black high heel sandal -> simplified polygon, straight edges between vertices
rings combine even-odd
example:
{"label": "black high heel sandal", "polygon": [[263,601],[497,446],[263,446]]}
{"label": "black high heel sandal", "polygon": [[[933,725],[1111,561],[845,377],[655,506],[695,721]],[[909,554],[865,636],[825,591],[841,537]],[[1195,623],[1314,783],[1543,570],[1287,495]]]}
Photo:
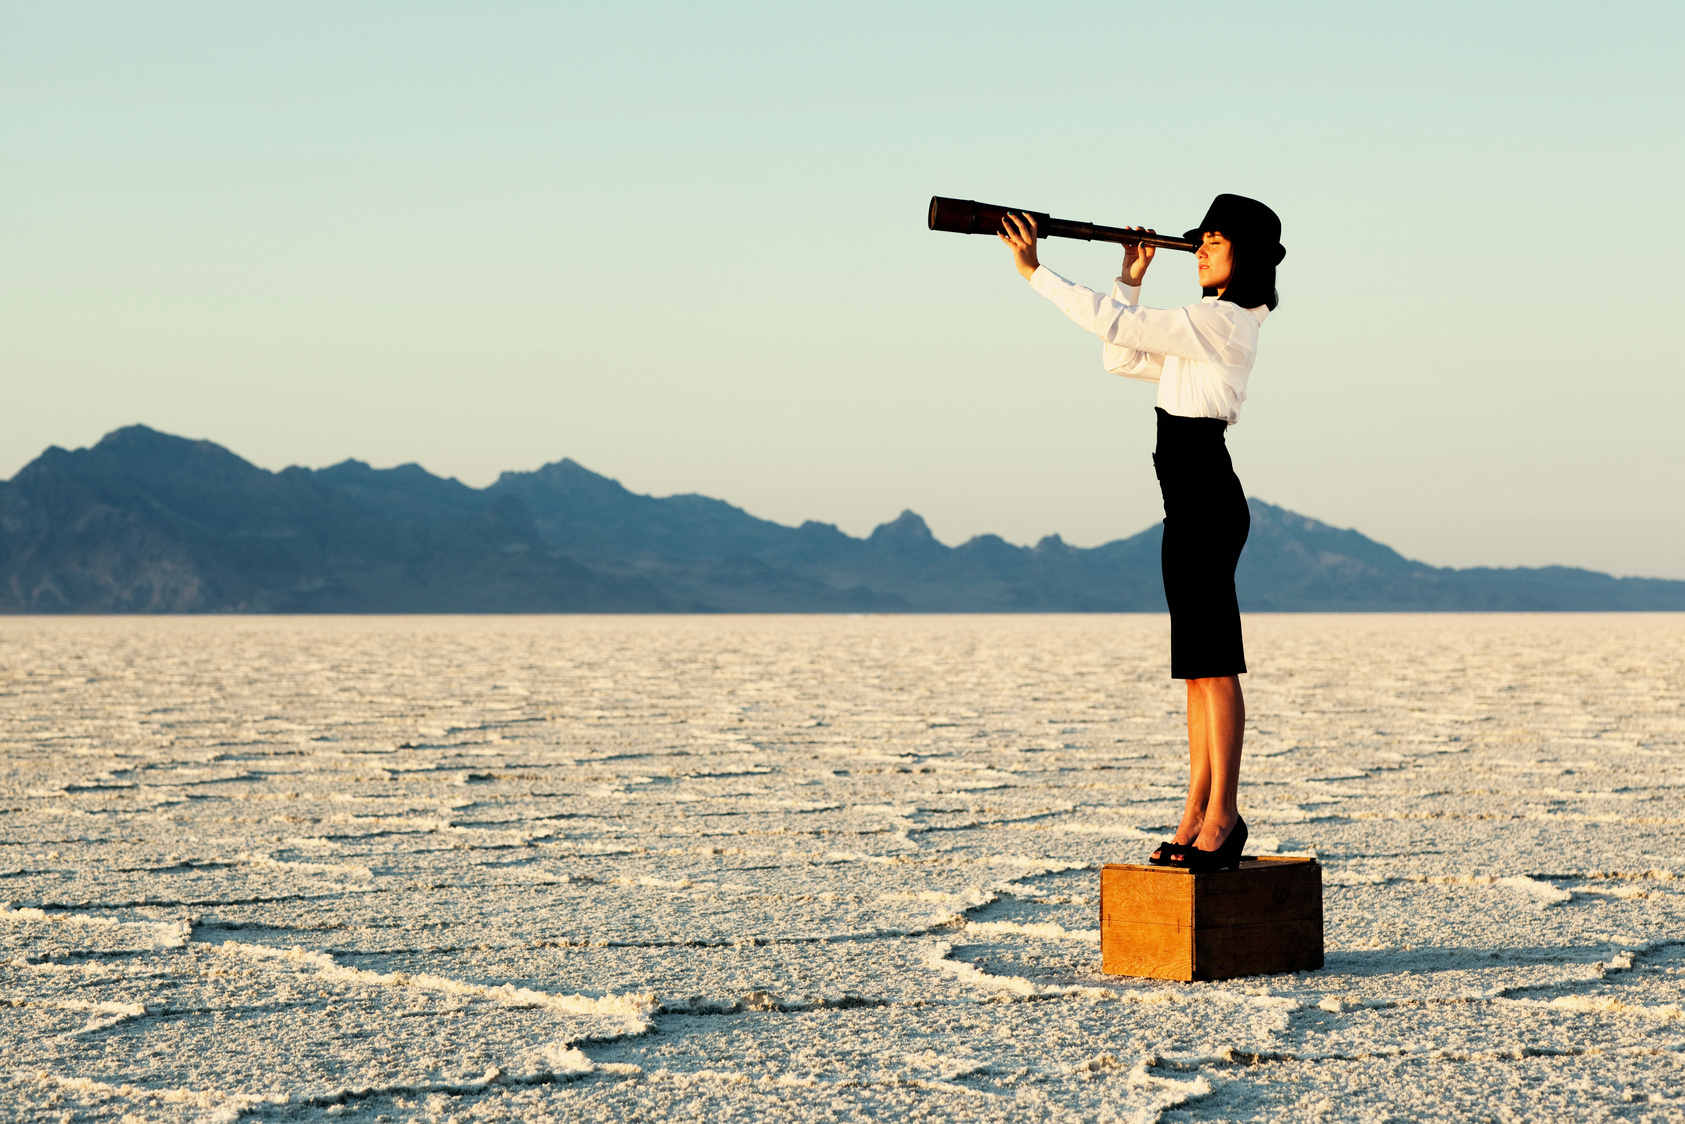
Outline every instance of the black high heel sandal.
{"label": "black high heel sandal", "polygon": [[1173,851],[1184,850],[1192,844],[1178,844],[1172,839],[1162,841],[1160,845],[1150,854],[1147,860],[1148,864],[1159,866],[1171,865],[1170,855]]}
{"label": "black high heel sandal", "polygon": [[1149,865],[1164,866],[1177,865],[1171,861],[1171,853],[1185,851],[1192,847],[1192,839],[1186,844],[1178,844],[1172,839],[1161,841],[1161,843],[1147,859]]}
{"label": "black high heel sandal", "polygon": [[1171,858],[1166,865],[1181,867],[1200,873],[1236,868],[1242,860],[1244,847],[1249,833],[1243,818],[1237,818],[1237,822],[1221,845],[1214,850],[1207,851],[1190,844],[1183,851],[1180,860]]}

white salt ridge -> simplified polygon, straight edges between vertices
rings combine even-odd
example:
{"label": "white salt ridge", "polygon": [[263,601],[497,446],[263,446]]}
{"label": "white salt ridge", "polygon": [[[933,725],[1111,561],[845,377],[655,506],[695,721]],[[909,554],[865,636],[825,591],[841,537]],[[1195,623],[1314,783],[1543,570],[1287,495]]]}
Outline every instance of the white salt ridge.
{"label": "white salt ridge", "polygon": [[1018,977],[1004,977],[992,975],[971,964],[949,959],[954,947],[949,942],[936,942],[930,946],[925,959],[926,967],[952,976],[967,983],[1015,993],[1021,996],[1042,995],[1043,989],[1031,981]]}
{"label": "white salt ridge", "polygon": [[[1343,997],[1330,996],[1322,999],[1315,1005],[1319,1009],[1336,1014],[1354,1010],[1368,1010],[1389,1008],[1399,1005],[1394,1000],[1382,998],[1351,999]],[[1477,1001],[1475,996],[1464,996],[1466,1001]]]}
{"label": "white salt ridge", "polygon": [[990,855],[984,861],[991,865],[1014,867],[1024,872],[1016,876],[1013,881],[1049,874],[1096,869],[1092,864],[1051,862],[1044,858],[1020,855]]}
{"label": "white salt ridge", "polygon": [[132,1103],[139,1105],[154,1103],[204,1110],[207,1114],[199,1118],[210,1124],[235,1124],[243,1114],[257,1110],[266,1105],[286,1105],[291,1099],[285,1095],[268,1096],[183,1088],[161,1087],[145,1084],[106,1082],[83,1077],[54,1075],[42,1072],[23,1078],[53,1090],[88,1096],[96,1102]]}
{"label": "white salt ridge", "polygon": [[1547,905],[1571,901],[1573,896],[1572,892],[1526,876],[1517,875],[1498,878],[1492,884],[1519,891]]}
{"label": "white salt ridge", "polygon": [[1133,1068],[1126,1079],[1127,1088],[1149,1090],[1154,1096],[1150,1103],[1139,1108],[1133,1118],[1136,1124],[1151,1124],[1161,1119],[1164,1112],[1210,1095],[1213,1090],[1209,1080],[1203,1076],[1182,1080],[1152,1073],[1148,1062],[1144,1059]]}
{"label": "white salt ridge", "polygon": [[[1317,815],[1298,805],[1262,805],[1256,808],[1248,807],[1242,814],[1251,822],[1270,824],[1306,824],[1316,821]],[[1311,802],[1302,800],[1301,804]]]}
{"label": "white salt ridge", "polygon": [[1323,872],[1323,883],[1325,890],[1334,887],[1356,887],[1379,886],[1408,879],[1379,873],[1366,873],[1348,870],[1330,869],[1325,868]]}
{"label": "white salt ridge", "polygon": [[1577,893],[1594,893],[1617,897],[1647,897],[1644,891],[1631,892],[1575,889],[1571,891],[1525,875],[1504,876],[1478,875],[1434,876],[1407,873],[1391,875],[1347,870],[1324,872],[1324,886],[1378,886],[1391,883],[1412,882],[1435,885],[1458,886],[1494,886],[1518,891],[1544,906],[1570,902]]}
{"label": "white salt ridge", "polygon": [[187,921],[125,922],[113,918],[77,913],[48,912],[34,907],[13,908],[13,903],[0,903],[0,921],[40,921],[67,927],[75,926],[105,931],[124,943],[126,947],[159,950],[184,947],[191,934],[191,923]]}
{"label": "white salt ridge", "polygon": [[[1659,1021],[1677,1021],[1685,1017],[1685,1011],[1678,1002],[1658,1005],[1631,1004],[1614,997],[1576,996],[1557,997],[1543,1004],[1554,1009],[1578,1012],[1606,1014],[1632,1014]],[[1508,1000],[1508,1002],[1530,1002],[1525,1000]]]}
{"label": "white salt ridge", "polygon": [[1058,830],[1069,833],[1101,835],[1140,840],[1158,840],[1159,836],[1139,828],[1123,824],[1112,824],[1079,822],[1060,824]]}
{"label": "white salt ridge", "polygon": [[1543,905],[1552,905],[1572,901],[1575,892],[1523,875],[1504,876],[1488,875],[1469,875],[1435,876],[1405,873],[1391,876],[1343,870],[1324,875],[1324,885],[1363,886],[1382,885],[1387,883],[1408,882],[1449,886],[1495,886],[1518,891]]}
{"label": "white salt ridge", "polygon": [[99,1032],[128,1021],[146,1016],[150,1012],[144,1003],[126,1003],[110,1001],[91,1001],[71,999],[45,1000],[32,1000],[0,998],[0,1007],[22,1008],[31,1007],[54,1010],[85,1011],[90,1015],[88,1022],[78,1029],[59,1036],[64,1039],[73,1039],[82,1035]]}
{"label": "white salt ridge", "polygon": [[457,996],[486,999],[505,1007],[542,1009],[565,1015],[600,1015],[621,1018],[626,1024],[625,1034],[640,1034],[652,1028],[648,1018],[656,1006],[653,993],[594,997],[581,995],[555,995],[509,984],[487,986],[424,973],[380,973],[343,966],[326,953],[307,951],[296,947],[285,950],[227,940],[217,946],[219,951],[259,960],[284,962],[287,966],[310,971],[322,978],[396,988],[412,988]]}
{"label": "white salt ridge", "polygon": [[1100,929],[1067,930],[1064,926],[1054,922],[1024,923],[1005,921],[967,921],[964,930],[967,935],[987,936],[1010,935],[1030,936],[1058,940],[1067,940],[1098,944],[1100,940]]}
{"label": "white salt ridge", "polygon": [[365,865],[303,862],[276,859],[262,853],[242,852],[236,859],[249,865],[296,873],[345,876],[363,881],[373,880],[374,875],[372,869]]}
{"label": "white salt ridge", "polygon": [[895,892],[879,895],[877,900],[885,902],[906,901],[942,905],[957,905],[969,908],[987,905],[999,900],[997,893],[986,893],[979,888],[974,887],[958,892],[951,892],[931,890],[921,890],[914,892]]}

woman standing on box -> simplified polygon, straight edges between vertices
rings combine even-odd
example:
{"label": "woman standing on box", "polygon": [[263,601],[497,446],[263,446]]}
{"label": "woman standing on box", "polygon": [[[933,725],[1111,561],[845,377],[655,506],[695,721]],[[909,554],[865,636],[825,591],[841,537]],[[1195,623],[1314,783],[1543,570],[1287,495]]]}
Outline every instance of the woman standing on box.
{"label": "woman standing on box", "polygon": [[1018,271],[1072,320],[1101,338],[1107,371],[1157,384],[1157,445],[1153,458],[1165,509],[1162,560],[1164,586],[1171,617],[1171,677],[1186,680],[1190,753],[1190,785],[1178,831],[1151,854],[1149,863],[1213,870],[1238,865],[1249,832],[1236,804],[1245,714],[1239,676],[1246,672],[1234,572],[1251,524],[1246,498],[1230,462],[1223,433],[1236,422],[1254,360],[1260,326],[1277,304],[1276,267],[1284,255],[1276,213],[1256,200],[1223,193],[1213,202],[1200,226],[1185,235],[1195,245],[1202,302],[1172,310],[1139,306],[1140,283],[1154,255],[1153,247],[1127,246],[1121,274],[1108,297],[1068,281],[1038,264],[1034,218],[1008,214],[1001,237],[1012,250]]}

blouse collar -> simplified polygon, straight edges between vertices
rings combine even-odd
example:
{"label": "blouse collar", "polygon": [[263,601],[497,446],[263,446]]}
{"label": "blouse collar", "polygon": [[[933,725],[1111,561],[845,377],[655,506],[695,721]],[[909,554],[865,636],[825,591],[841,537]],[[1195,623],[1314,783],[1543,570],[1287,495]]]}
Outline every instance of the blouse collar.
{"label": "blouse collar", "polygon": [[[1267,305],[1260,305],[1246,310],[1261,325],[1268,316],[1270,311]],[[1214,294],[1210,296],[1202,296],[1201,303],[1213,304],[1222,299]]]}

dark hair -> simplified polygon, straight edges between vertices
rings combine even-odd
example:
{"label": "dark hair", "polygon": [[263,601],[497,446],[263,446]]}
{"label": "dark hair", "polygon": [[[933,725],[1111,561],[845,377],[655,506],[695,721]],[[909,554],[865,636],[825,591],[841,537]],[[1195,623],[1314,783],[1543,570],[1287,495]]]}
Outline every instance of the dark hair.
{"label": "dark hair", "polygon": [[[1221,298],[1249,309],[1264,304],[1271,312],[1279,305],[1279,296],[1276,287],[1276,264],[1260,264],[1266,259],[1248,254],[1249,247],[1231,240],[1231,274]],[[1205,297],[1218,295],[1216,287],[1207,287],[1202,290]]]}

